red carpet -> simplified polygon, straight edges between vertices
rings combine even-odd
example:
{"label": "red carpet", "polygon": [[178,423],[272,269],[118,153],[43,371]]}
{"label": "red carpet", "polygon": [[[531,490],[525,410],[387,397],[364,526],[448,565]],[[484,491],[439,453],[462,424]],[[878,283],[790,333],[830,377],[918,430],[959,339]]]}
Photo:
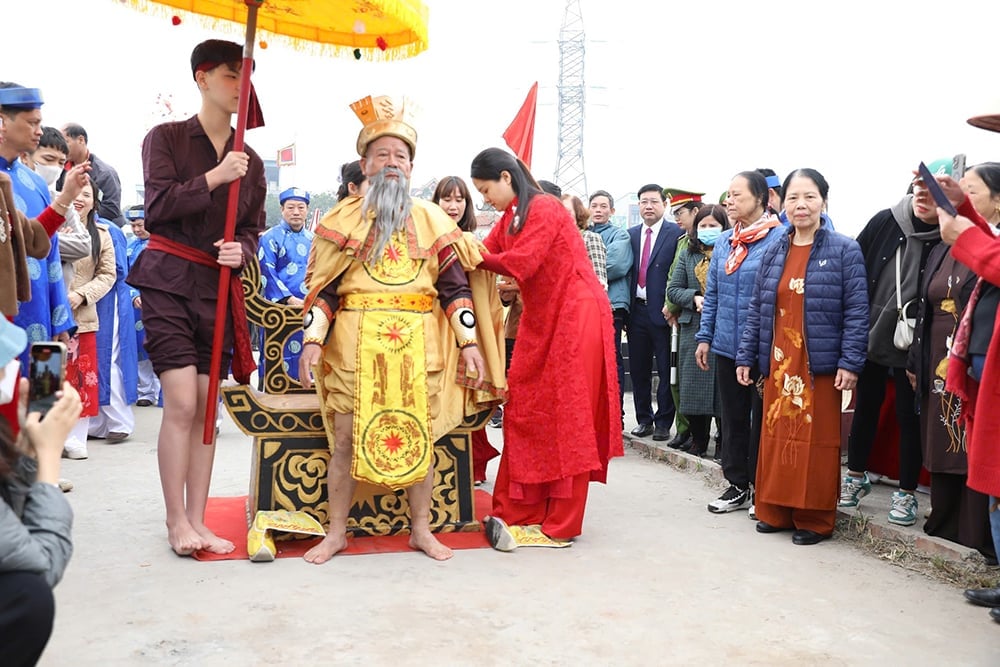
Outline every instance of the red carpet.
{"label": "red carpet", "polygon": [[[248,560],[247,545],[246,496],[231,497],[209,498],[206,510],[206,525],[218,535],[233,542],[236,548],[232,553],[223,555],[196,551],[194,558],[201,561],[234,560]],[[338,555],[370,554],[412,551],[408,545],[409,535],[394,535],[371,537],[349,537],[347,548]],[[490,548],[483,531],[469,532],[435,533],[440,542],[454,550],[484,548]],[[312,539],[277,542],[278,551],[277,558],[301,557],[318,542],[318,538]],[[477,489],[475,493],[475,517],[482,518],[491,512],[491,495],[485,491]]]}

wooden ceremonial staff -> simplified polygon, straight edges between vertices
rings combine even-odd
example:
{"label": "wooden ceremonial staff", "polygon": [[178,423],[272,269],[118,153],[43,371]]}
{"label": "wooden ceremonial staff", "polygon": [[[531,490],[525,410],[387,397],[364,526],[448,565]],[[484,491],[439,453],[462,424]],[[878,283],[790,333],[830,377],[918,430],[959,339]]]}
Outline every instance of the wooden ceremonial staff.
{"label": "wooden ceremonial staff", "polygon": [[[215,425],[218,407],[219,373],[222,357],[226,317],[229,304],[229,293],[232,270],[229,266],[220,266],[216,311],[208,389],[206,401],[203,442],[207,446],[215,443]],[[244,151],[244,138],[248,117],[253,57],[258,8],[264,0],[245,0],[248,12],[247,16],[237,120],[232,151]],[[223,241],[230,242],[234,240],[240,188],[242,177],[230,182]],[[246,326],[245,322],[234,322],[233,327]]]}

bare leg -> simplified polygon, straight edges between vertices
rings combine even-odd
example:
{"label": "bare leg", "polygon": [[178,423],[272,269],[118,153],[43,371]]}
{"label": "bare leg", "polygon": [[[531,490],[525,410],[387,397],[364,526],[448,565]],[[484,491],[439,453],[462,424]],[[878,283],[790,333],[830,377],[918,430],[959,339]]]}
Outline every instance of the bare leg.
{"label": "bare leg", "polygon": [[204,516],[208,498],[216,448],[215,444],[209,445],[202,444],[209,377],[200,373],[197,377],[197,395],[196,410],[189,434],[189,462],[186,480],[186,514],[190,523],[202,538],[204,543],[203,549],[212,553],[223,554],[231,553],[235,548],[232,542],[219,537],[204,525]]}
{"label": "bare leg", "polygon": [[159,433],[157,453],[159,469],[166,510],[166,521],[170,546],[179,555],[189,555],[205,546],[204,540],[191,524],[185,510],[185,489],[189,465],[189,436],[197,409],[197,395],[192,390],[198,381],[195,366],[167,370],[160,377],[164,399],[163,416]]}
{"label": "bare leg", "polygon": [[334,447],[328,468],[328,478],[329,530],[322,542],[308,551],[304,556],[305,561],[316,564],[323,564],[347,546],[347,522],[356,484],[350,472],[353,453],[353,414],[334,414]]}
{"label": "bare leg", "polygon": [[453,555],[452,550],[439,542],[430,529],[429,521],[431,508],[434,479],[434,469],[432,464],[425,479],[407,489],[407,497],[411,514],[411,536],[409,542],[411,548],[422,551],[427,555],[436,560],[442,561],[450,559]]}

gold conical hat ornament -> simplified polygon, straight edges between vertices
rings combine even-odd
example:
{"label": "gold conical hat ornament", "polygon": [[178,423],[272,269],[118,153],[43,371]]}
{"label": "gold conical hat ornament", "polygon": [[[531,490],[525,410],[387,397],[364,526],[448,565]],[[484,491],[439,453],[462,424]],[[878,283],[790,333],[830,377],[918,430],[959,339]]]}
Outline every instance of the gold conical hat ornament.
{"label": "gold conical hat ornament", "polygon": [[394,136],[406,142],[410,148],[411,160],[415,154],[417,135],[416,131],[408,121],[407,112],[407,102],[404,98],[398,106],[390,97],[384,96],[373,97],[367,96],[349,105],[364,125],[357,138],[357,151],[360,156],[364,157],[368,144],[383,136]]}

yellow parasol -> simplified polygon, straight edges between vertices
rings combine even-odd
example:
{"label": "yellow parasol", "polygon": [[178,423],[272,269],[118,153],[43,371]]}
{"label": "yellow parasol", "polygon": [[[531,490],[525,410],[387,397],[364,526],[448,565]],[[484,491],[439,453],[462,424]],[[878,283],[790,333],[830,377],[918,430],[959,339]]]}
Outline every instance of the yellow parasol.
{"label": "yellow parasol", "polygon": [[370,60],[393,60],[416,55],[428,47],[427,8],[417,0],[124,0],[123,2],[144,11],[181,17],[189,15],[210,26],[220,23],[232,23],[249,26],[251,13],[256,14],[255,31],[264,37],[303,50],[339,55],[351,54]]}
{"label": "yellow parasol", "polygon": [[[246,25],[241,85],[233,150],[242,152],[249,108],[250,81],[257,30],[295,48],[339,55],[348,53],[371,60],[393,60],[415,55],[427,48],[427,8],[418,0],[123,0],[138,9],[160,13],[188,13],[208,22],[230,22]],[[204,444],[214,444],[219,378],[215,376],[221,363],[224,327],[216,326],[214,333],[211,371],[205,415]],[[224,240],[234,240],[240,179],[230,184]],[[228,304],[231,268],[221,266],[216,321],[224,322]]]}

